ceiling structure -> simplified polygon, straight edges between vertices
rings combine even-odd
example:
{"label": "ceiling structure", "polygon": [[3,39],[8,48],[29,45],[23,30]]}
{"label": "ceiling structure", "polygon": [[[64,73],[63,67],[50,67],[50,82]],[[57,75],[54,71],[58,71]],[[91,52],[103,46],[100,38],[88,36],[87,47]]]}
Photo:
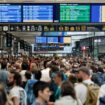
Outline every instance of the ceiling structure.
{"label": "ceiling structure", "polygon": [[11,34],[17,37],[19,37],[24,40],[30,43],[30,44],[34,44],[35,40],[35,36],[40,36],[41,34],[41,32],[10,32]]}
{"label": "ceiling structure", "polygon": [[[0,3],[65,3],[65,2],[66,1],[66,3],[101,3],[105,3],[105,0],[5,0],[0,0]],[[24,40],[32,44],[34,43],[35,38],[33,37],[41,35],[41,32],[11,32],[13,35],[19,37]]]}

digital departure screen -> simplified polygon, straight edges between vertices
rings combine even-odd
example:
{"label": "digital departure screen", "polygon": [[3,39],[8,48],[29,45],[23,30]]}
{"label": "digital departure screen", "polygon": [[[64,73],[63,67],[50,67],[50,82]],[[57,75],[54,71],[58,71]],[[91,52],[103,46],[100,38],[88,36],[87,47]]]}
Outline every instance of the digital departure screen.
{"label": "digital departure screen", "polygon": [[95,23],[100,22],[105,22],[105,5],[92,5],[91,9],[92,7],[91,12],[91,22],[97,22]]}
{"label": "digital departure screen", "polygon": [[45,32],[41,35],[46,36],[56,36],[54,37],[59,36],[65,36],[63,35],[67,32]]}
{"label": "digital departure screen", "polygon": [[90,22],[90,5],[86,5],[72,4],[60,4],[60,22]]}
{"label": "digital departure screen", "polygon": [[51,5],[24,5],[23,8],[23,22],[53,22],[53,6]]}
{"label": "digital departure screen", "polygon": [[69,44],[71,43],[71,37],[60,37],[60,43]]}
{"label": "digital departure screen", "polygon": [[47,42],[50,43],[58,43],[58,37],[47,37]]}
{"label": "digital departure screen", "polygon": [[39,43],[42,44],[47,42],[47,38],[45,37],[35,37],[35,43]]}
{"label": "digital departure screen", "polygon": [[17,23],[18,22],[22,22],[21,11],[21,5],[17,5],[7,4],[0,4],[0,22],[13,22]]}
{"label": "digital departure screen", "polygon": [[[105,21],[105,4],[95,3],[97,4],[91,3],[93,4],[85,3],[87,4],[83,4],[77,3],[79,4],[69,3],[50,3],[52,4],[46,3],[31,3],[33,4],[25,3],[1,3],[0,6],[0,23],[34,23],[34,22],[39,24],[44,22],[45,23],[57,23],[55,24],[62,23],[60,24],[65,23],[104,23]],[[62,32],[50,33],[46,33],[42,36],[61,36],[66,36],[66,34],[64,35],[62,34],[63,30],[61,30]],[[39,29],[45,30],[52,31],[52,32],[57,29],[61,29],[57,27],[53,26],[47,28],[46,25],[44,25]],[[32,26],[32,28],[21,28],[25,30],[26,29],[29,31],[31,30],[34,31],[38,29],[39,28],[34,28],[34,26]],[[67,27],[64,29],[68,30],[70,29],[72,30],[72,28],[68,28]],[[78,30],[81,30],[83,28],[78,28]],[[17,27],[16,29],[18,29]]]}

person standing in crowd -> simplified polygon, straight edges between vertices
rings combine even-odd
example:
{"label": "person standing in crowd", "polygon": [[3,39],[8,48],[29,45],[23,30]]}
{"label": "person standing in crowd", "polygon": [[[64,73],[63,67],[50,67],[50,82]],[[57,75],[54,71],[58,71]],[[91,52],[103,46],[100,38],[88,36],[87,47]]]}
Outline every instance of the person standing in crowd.
{"label": "person standing in crowd", "polygon": [[100,86],[104,84],[105,84],[105,73],[102,67],[98,67],[97,71],[98,72],[94,73],[93,72],[92,79],[96,84]]}
{"label": "person standing in crowd", "polygon": [[41,81],[38,81],[38,82],[34,84],[33,88],[33,92],[36,98],[35,99],[32,105],[47,105],[47,102],[49,102],[49,100],[51,93],[49,88],[49,84],[45,82]]}
{"label": "person standing in crowd", "polygon": [[41,71],[42,74],[41,81],[50,82],[51,81],[50,74],[50,65],[48,61],[45,61],[44,64],[44,68],[46,68]]}
{"label": "person standing in crowd", "polygon": [[37,70],[38,71],[34,71],[33,76],[34,78],[33,79],[29,79],[26,84],[25,89],[27,96],[27,105],[31,105],[34,101],[35,98],[33,92],[33,85],[38,81],[40,81],[41,75],[41,71]]}
{"label": "person standing in crowd", "polygon": [[21,66],[21,70],[22,69],[20,73],[21,75],[23,84],[27,82],[26,81],[25,75],[26,71],[30,70],[29,69],[29,67],[28,62],[25,61],[24,63],[24,60]]}
{"label": "person standing in crowd", "polygon": [[22,83],[22,87],[25,88],[26,85],[29,79],[30,81],[31,77],[32,76],[30,71],[26,71],[25,74],[25,79],[26,81]]}
{"label": "person standing in crowd", "polygon": [[8,105],[7,95],[6,94],[5,89],[3,84],[0,84],[0,105]]}
{"label": "person standing in crowd", "polygon": [[61,86],[61,95],[62,97],[58,100],[56,101],[54,105],[82,105],[82,104],[79,99],[77,99],[75,91],[72,83],[68,81],[64,82],[63,82]]}
{"label": "person standing in crowd", "polygon": [[[93,98],[95,98],[91,100],[94,100],[90,103],[95,102],[96,104],[96,99],[97,101],[99,87],[97,87],[97,84],[96,86],[92,80],[91,80],[90,76],[90,72],[88,68],[83,66],[84,67],[80,67],[78,70],[78,79],[81,80],[82,84],[81,83],[76,85],[75,88],[77,96],[81,101],[82,103],[87,105],[89,104],[85,104],[89,102],[88,99],[88,97],[90,97],[89,99]],[[91,96],[94,94],[96,95],[93,97],[91,97],[90,96],[91,93]],[[93,90],[95,92],[92,93]],[[93,105],[92,103],[91,105]]]}
{"label": "person standing in crowd", "polygon": [[9,92],[9,105],[27,105],[26,100],[26,96],[27,98],[26,93],[23,88],[20,87],[21,83],[21,75],[19,73],[12,71],[11,73],[10,71],[9,78],[8,82],[9,80],[8,86],[11,86],[11,88]]}
{"label": "person standing in crowd", "polygon": [[97,105],[105,105],[105,84],[103,85],[102,85],[99,91],[98,102],[97,100]]}
{"label": "person standing in crowd", "polygon": [[50,75],[53,75],[50,77],[52,77],[54,82],[57,86],[57,88],[55,92],[54,91],[54,96],[55,100],[59,99],[61,95],[61,85],[64,79],[64,76],[62,72],[59,71],[57,72],[54,73],[54,72]]}
{"label": "person standing in crowd", "polygon": [[7,85],[8,77],[9,71],[8,73],[6,66],[7,68],[7,63],[4,61],[2,61],[1,64],[0,77],[0,82],[4,84],[6,86]]}

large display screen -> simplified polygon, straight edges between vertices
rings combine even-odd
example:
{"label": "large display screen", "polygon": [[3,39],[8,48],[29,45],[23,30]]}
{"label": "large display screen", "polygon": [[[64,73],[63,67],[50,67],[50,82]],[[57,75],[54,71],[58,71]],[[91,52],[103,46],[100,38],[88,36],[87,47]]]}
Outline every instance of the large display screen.
{"label": "large display screen", "polygon": [[[61,3],[50,3],[52,4],[44,3],[31,3],[33,4],[25,3],[26,4],[20,3],[22,4],[16,3],[1,3],[0,6],[0,23],[34,23],[32,22],[38,23],[42,22],[55,23],[100,23],[105,22],[105,4],[83,4],[77,3],[79,4],[70,3],[72,4],[68,3],[63,4]],[[61,32],[52,33],[50,32],[51,33],[46,33],[42,36],[65,36],[66,34],[62,35],[64,34]],[[53,27],[49,28],[53,30]]]}
{"label": "large display screen", "polygon": [[63,36],[68,32],[45,32],[41,35],[46,36]]}
{"label": "large display screen", "polygon": [[58,37],[47,37],[47,42],[50,43],[58,43]]}
{"label": "large display screen", "polygon": [[53,6],[51,5],[24,5],[23,8],[23,22],[53,22]]}
{"label": "large display screen", "polygon": [[91,22],[97,22],[95,23],[100,22],[105,22],[105,5],[92,5],[91,9],[92,7],[91,12]]}
{"label": "large display screen", "polygon": [[22,22],[22,18],[21,15],[22,17],[21,12],[21,5],[17,5],[7,4],[0,4],[0,22],[13,22],[17,23],[18,22]]}
{"label": "large display screen", "polygon": [[47,38],[45,37],[35,37],[35,43],[41,43],[39,44],[43,43],[42,44],[47,42]]}
{"label": "large display screen", "polygon": [[86,5],[72,4],[60,4],[60,22],[90,22],[90,5]]}
{"label": "large display screen", "polygon": [[71,43],[71,37],[60,37],[60,43],[69,44]]}

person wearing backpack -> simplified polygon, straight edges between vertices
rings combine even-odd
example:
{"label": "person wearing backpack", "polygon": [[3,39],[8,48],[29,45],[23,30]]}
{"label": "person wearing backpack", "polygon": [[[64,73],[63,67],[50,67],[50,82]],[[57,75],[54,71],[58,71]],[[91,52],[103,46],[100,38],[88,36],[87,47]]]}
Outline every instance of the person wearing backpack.
{"label": "person wearing backpack", "polygon": [[[84,66],[85,67],[80,67],[78,70],[78,78],[80,79],[81,77],[82,81],[82,82],[85,87],[80,88],[76,88],[77,95],[79,99],[80,97],[80,100],[81,100],[80,96],[81,98],[81,94],[82,94],[84,95],[83,99],[84,97],[84,103],[82,104],[87,105],[96,105],[97,103],[98,96],[99,90],[99,86],[94,83],[91,79],[90,76],[90,72],[88,68]],[[81,92],[81,90],[83,90],[82,93],[80,94],[77,94]]]}
{"label": "person wearing backpack", "polygon": [[33,92],[33,85],[39,81],[40,81],[41,75],[41,71],[37,70],[39,71],[36,71],[33,73],[34,77],[33,79],[29,79],[27,82],[26,87],[25,85],[25,90],[27,94],[27,105],[32,105],[35,99]]}

